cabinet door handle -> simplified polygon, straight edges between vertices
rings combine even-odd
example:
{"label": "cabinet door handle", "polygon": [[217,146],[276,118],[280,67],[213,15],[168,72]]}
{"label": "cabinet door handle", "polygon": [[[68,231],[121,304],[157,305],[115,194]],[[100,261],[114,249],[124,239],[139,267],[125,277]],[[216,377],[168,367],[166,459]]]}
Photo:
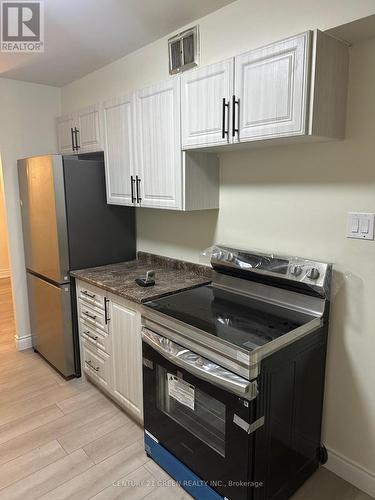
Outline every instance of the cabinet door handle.
{"label": "cabinet door handle", "polygon": [[225,98],[223,98],[222,103],[222,138],[224,139],[226,134],[227,136],[229,135],[229,131],[225,129],[226,121],[226,110],[227,108],[229,113],[229,101],[227,104]]}
{"label": "cabinet door handle", "polygon": [[109,298],[108,300],[105,296],[104,300],[105,316],[105,324],[109,324],[107,323],[111,320],[110,319],[108,315],[108,312],[107,305],[109,302]]}
{"label": "cabinet door handle", "polygon": [[95,315],[90,314],[88,311],[85,311],[82,313],[91,319],[94,320],[96,320],[97,316]]}
{"label": "cabinet door handle", "polygon": [[81,293],[86,296],[93,299],[97,296],[94,294],[92,294],[85,290],[82,290]]}
{"label": "cabinet door handle", "polygon": [[134,185],[135,181],[133,176],[131,176],[131,202],[134,203],[136,202],[136,197],[134,195]]}
{"label": "cabinet door handle", "polygon": [[75,151],[74,133],[74,131],[72,127],[71,128],[71,136],[72,150]]}
{"label": "cabinet door handle", "polygon": [[78,152],[78,149],[80,149],[80,144],[79,146],[78,140],[79,128],[78,130],[75,126],[74,131],[76,140],[76,144],[75,148]]}
{"label": "cabinet door handle", "polygon": [[[235,95],[233,95],[232,100],[232,135],[234,138],[236,133],[239,134],[239,129],[240,111],[240,101],[238,98],[237,101]],[[236,115],[235,108],[237,104],[238,112],[237,122],[238,124],[236,129]]]}
{"label": "cabinet door handle", "polygon": [[136,189],[137,203],[139,203],[143,200],[142,199],[139,194],[140,192],[140,187],[141,179],[140,179],[137,174],[136,179]]}

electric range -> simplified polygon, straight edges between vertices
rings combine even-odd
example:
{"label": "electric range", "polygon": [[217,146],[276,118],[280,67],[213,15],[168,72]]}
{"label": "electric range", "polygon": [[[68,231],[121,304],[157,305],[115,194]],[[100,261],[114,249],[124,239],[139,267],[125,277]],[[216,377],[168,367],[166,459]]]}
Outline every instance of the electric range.
{"label": "electric range", "polygon": [[174,294],[145,304],[142,315],[145,441],[147,453],[173,476],[182,480],[184,487],[197,498],[267,499],[272,498],[287,498],[324,459],[324,449],[320,442],[320,434],[331,273],[331,264],[294,257],[285,257],[218,246],[212,252],[213,280],[211,284]]}

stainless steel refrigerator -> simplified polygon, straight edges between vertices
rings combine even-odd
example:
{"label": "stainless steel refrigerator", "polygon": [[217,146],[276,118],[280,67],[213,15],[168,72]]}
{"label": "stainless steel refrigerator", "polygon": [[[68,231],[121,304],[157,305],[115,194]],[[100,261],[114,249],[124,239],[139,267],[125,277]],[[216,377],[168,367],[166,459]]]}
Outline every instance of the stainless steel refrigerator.
{"label": "stainless steel refrigerator", "polygon": [[70,156],[52,155],[28,158],[18,161],[18,169],[29,303],[33,347],[38,352],[65,377],[80,376],[78,330],[74,281],[70,278],[69,271],[134,259],[136,253],[135,232],[135,214],[133,208],[108,205],[106,201],[104,161],[102,153],[86,155]]}

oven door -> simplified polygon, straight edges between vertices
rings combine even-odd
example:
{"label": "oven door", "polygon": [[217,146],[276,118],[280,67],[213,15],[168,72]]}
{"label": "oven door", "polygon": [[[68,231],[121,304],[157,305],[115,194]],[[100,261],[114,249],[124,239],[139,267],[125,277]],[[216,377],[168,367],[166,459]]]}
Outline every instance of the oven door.
{"label": "oven door", "polygon": [[227,371],[155,333],[144,329],[143,334],[143,380],[144,402],[144,422],[145,430],[158,440],[160,444],[220,494],[231,499],[252,499],[251,489],[238,483],[251,481],[252,473],[253,437],[250,424],[254,422],[256,411],[256,399],[249,400],[239,394],[249,386],[249,382]]}

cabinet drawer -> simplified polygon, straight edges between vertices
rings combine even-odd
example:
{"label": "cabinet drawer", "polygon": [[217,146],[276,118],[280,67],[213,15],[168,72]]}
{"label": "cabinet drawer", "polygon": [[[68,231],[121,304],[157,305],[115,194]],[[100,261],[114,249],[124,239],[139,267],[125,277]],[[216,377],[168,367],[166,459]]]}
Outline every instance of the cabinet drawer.
{"label": "cabinet drawer", "polygon": [[108,326],[105,315],[104,311],[99,310],[88,305],[80,301],[79,304],[79,318],[83,324],[92,328],[101,330],[108,333]]}
{"label": "cabinet drawer", "polygon": [[78,297],[80,301],[84,304],[90,305],[104,312],[105,308],[105,295],[98,293],[97,289],[89,285],[85,286],[80,285],[78,291]]}
{"label": "cabinet drawer", "polygon": [[109,334],[101,330],[92,328],[85,323],[81,321],[80,324],[80,330],[81,336],[87,343],[89,345],[95,348],[98,348],[103,351],[110,355],[112,350],[111,345]]}
{"label": "cabinet drawer", "polygon": [[111,374],[110,357],[104,353],[100,352],[99,350],[94,347],[91,347],[86,340],[82,337],[82,344],[83,366],[84,371],[88,376],[108,390],[110,390],[111,386]]}

